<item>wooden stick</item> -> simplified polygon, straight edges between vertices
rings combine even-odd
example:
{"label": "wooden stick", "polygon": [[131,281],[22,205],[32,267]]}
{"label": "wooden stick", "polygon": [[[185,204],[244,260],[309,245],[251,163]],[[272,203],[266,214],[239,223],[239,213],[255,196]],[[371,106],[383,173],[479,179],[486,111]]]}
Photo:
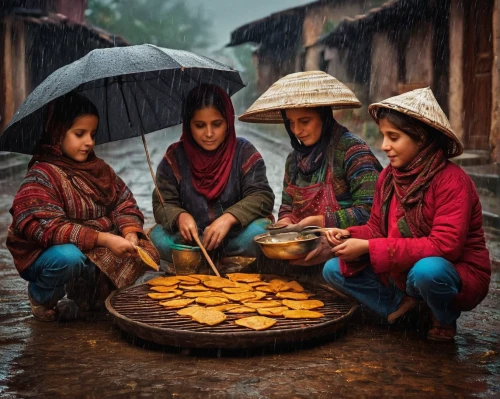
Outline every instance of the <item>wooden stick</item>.
{"label": "wooden stick", "polygon": [[198,246],[199,246],[207,261],[216,275],[216,276],[220,277],[220,275],[216,267],[209,256],[206,250],[202,244],[197,234],[193,236],[195,237],[194,238]]}

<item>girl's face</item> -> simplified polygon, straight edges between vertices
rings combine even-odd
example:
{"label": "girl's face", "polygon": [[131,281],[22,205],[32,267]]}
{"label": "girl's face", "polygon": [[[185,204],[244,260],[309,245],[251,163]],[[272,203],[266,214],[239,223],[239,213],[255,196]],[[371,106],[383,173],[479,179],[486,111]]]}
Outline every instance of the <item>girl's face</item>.
{"label": "girl's face", "polygon": [[322,126],[322,121],[318,112],[313,109],[307,108],[298,108],[296,109],[286,109],[286,116],[289,121],[291,130],[297,139],[299,139],[302,144],[306,146],[311,146],[317,143],[321,136]]}
{"label": "girl's face", "polygon": [[95,136],[98,125],[98,118],[94,115],[84,115],[75,119],[69,129],[65,134],[61,146],[61,150],[65,156],[77,162],[85,162],[87,159],[89,154],[93,149],[95,145]]}
{"label": "girl's face", "polygon": [[379,119],[379,127],[380,131],[383,136],[383,141],[381,147],[388,157],[392,166],[395,168],[403,168],[410,164],[413,161],[420,151],[423,142],[418,142],[414,140],[403,131],[397,128],[386,119]]}
{"label": "girl's face", "polygon": [[190,122],[190,127],[192,135],[196,143],[206,151],[215,151],[224,141],[227,134],[227,121],[219,111],[214,106],[203,108],[195,111]]}

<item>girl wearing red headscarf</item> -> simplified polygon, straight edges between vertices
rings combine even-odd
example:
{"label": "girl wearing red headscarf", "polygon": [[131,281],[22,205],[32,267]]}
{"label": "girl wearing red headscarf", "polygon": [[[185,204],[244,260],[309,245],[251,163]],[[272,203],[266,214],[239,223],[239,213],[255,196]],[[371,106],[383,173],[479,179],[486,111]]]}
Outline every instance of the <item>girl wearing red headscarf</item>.
{"label": "girl wearing red headscarf", "polygon": [[[430,308],[432,323],[427,338],[436,341],[453,341],[456,333],[456,322],[462,311],[472,310],[484,299],[488,292],[491,270],[489,255],[482,226],[482,210],[474,184],[469,176],[458,166],[447,160],[462,153],[463,148],[429,88],[415,90],[371,105],[369,109],[383,136],[382,148],[391,162],[383,171],[377,183],[371,217],[366,225],[333,230],[327,233],[327,238],[332,247],[331,254],[337,256],[325,264],[323,275],[330,284],[359,300],[362,304],[393,323],[421,301]],[[342,241],[341,236],[351,237]]]}
{"label": "girl wearing red headscarf", "polygon": [[260,154],[251,143],[244,139],[236,137],[234,123],[234,110],[229,96],[219,87],[212,85],[201,85],[190,92],[185,104],[181,139],[169,147],[158,167],[156,179],[164,204],[160,202],[155,189],[153,193],[154,214],[157,225],[152,229],[150,236],[160,253],[162,259],[172,263],[171,249],[174,244],[192,244],[196,235],[203,234],[203,243],[207,250],[219,249],[224,257],[237,256],[257,257],[260,248],[252,241],[254,236],[264,232],[274,205],[274,195],[268,183],[265,164]]}

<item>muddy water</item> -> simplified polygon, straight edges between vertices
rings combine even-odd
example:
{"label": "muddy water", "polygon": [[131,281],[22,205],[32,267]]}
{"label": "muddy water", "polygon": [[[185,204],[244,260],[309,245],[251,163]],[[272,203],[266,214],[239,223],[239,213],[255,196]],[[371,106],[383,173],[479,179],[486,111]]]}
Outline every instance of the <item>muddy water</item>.
{"label": "muddy water", "polygon": [[[387,396],[392,397],[500,397],[500,339],[500,276],[497,268],[494,274],[489,296],[476,310],[464,314],[459,320],[459,330],[455,345],[445,345],[428,342],[424,334],[405,324],[392,329],[362,318],[359,313],[345,333],[321,343],[303,344],[277,350],[267,349],[248,351],[197,351],[175,348],[166,348],[136,340],[120,332],[106,313],[90,315],[88,319],[73,323],[40,323],[33,320],[26,299],[26,284],[16,273],[4,245],[6,229],[11,220],[7,212],[22,175],[2,183],[0,202],[0,398],[105,397],[220,397],[243,398],[280,397],[288,398],[317,397],[323,398],[340,397],[350,398]],[[152,185],[140,140],[130,144],[99,149],[100,155],[110,162],[131,188],[147,218],[147,224],[152,225],[150,198]],[[245,133],[264,155],[273,189],[279,194],[287,144],[271,143],[260,135]],[[166,146],[177,138],[177,134],[163,135],[159,133],[147,136],[154,165],[158,163]]]}

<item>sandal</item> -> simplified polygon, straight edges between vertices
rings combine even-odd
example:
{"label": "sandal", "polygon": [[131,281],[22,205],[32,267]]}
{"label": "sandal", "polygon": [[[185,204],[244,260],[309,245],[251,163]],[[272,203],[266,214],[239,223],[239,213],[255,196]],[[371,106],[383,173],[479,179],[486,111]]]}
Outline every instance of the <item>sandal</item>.
{"label": "sandal", "polygon": [[30,305],[33,316],[39,321],[48,322],[52,322],[57,321],[58,317],[58,313],[55,307],[46,306],[38,303],[28,294],[29,300]]}
{"label": "sandal", "polygon": [[408,296],[404,296],[397,310],[389,314],[387,318],[388,323],[392,324],[405,314],[412,309],[417,305],[419,301],[415,298]]}
{"label": "sandal", "polygon": [[446,325],[442,324],[436,319],[434,315],[432,315],[432,328],[428,331],[427,338],[430,340],[438,342],[453,342],[455,338],[456,332],[456,320],[452,324]]}

